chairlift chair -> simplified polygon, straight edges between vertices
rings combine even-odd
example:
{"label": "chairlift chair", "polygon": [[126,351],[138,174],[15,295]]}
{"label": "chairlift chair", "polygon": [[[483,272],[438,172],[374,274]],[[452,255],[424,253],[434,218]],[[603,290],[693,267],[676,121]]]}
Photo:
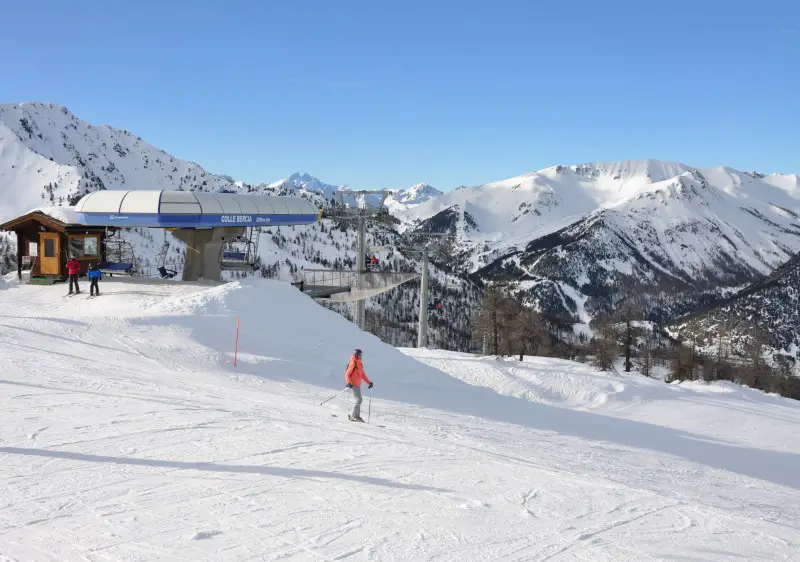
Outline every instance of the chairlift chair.
{"label": "chairlift chair", "polygon": [[368,250],[365,256],[364,266],[367,271],[377,270],[381,263],[384,261],[381,255],[381,253],[391,252],[391,248],[387,247],[373,247]]}
{"label": "chairlift chair", "polygon": [[220,250],[220,257],[219,264],[221,270],[248,271],[253,271],[257,269],[256,260],[256,250],[255,243],[240,236],[233,240],[224,240]]}
{"label": "chairlift chair", "polygon": [[380,263],[380,260],[377,254],[368,252],[365,256],[364,264],[365,270],[370,271],[377,269]]}
{"label": "chairlift chair", "polygon": [[171,279],[177,276],[177,271],[166,267],[166,261],[170,245],[166,235],[166,229],[164,232],[164,241],[158,259],[157,271],[162,279]]}
{"label": "chairlift chair", "polygon": [[442,313],[443,311],[443,305],[441,301],[438,300],[436,301],[429,302],[428,307],[428,311],[431,312],[437,312]]}
{"label": "chairlift chair", "polygon": [[114,275],[124,275],[131,276],[135,273],[136,265],[136,259],[133,247],[130,243],[119,236],[119,230],[115,235],[105,238],[103,242],[103,251],[102,258],[98,266],[99,270],[110,277]]}

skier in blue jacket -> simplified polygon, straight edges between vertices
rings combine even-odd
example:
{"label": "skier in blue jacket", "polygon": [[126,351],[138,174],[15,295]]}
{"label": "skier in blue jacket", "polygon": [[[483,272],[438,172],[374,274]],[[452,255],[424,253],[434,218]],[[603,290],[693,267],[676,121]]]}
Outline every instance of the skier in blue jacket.
{"label": "skier in blue jacket", "polygon": [[101,272],[94,264],[90,264],[88,269],[87,276],[90,280],[91,283],[90,288],[90,296],[99,296],[99,281],[101,278]]}

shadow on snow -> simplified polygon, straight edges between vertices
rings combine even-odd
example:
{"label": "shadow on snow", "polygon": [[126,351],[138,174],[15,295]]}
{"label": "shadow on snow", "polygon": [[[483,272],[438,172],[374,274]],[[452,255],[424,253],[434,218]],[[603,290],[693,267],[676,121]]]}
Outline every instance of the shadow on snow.
{"label": "shadow on snow", "polygon": [[307,479],[338,479],[385,487],[417,491],[442,492],[451,492],[449,490],[421,485],[400,483],[381,478],[319,470],[312,470],[269,466],[247,465],[233,465],[202,462],[178,461],[107,456],[41,449],[10,447],[0,447],[0,453],[59,459],[83,462],[150,467],[211,472],[268,475],[290,478]]}

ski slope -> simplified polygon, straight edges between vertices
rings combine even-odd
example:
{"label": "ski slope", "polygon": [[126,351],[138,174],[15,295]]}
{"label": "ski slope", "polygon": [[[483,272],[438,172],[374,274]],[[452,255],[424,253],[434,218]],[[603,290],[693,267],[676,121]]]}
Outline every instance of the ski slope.
{"label": "ski slope", "polygon": [[[396,350],[321,307],[285,283],[251,280],[215,285],[115,279],[101,283],[101,298],[63,297],[65,286],[35,287],[0,280],[0,402],[0,560],[41,561],[86,560],[502,560],[796,559],[800,546],[800,411],[796,402],[732,387],[664,384],[631,376],[605,376],[573,362],[528,358],[522,363],[426,350]],[[363,348],[366,373],[374,380],[370,425],[346,422],[347,398],[318,404],[343,387],[343,370],[353,347]],[[232,366],[236,316],[241,319],[238,365]]]}

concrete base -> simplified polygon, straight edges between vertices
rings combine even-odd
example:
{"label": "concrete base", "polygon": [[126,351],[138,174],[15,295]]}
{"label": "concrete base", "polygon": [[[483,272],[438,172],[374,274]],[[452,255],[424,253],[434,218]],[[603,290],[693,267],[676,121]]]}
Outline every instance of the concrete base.
{"label": "concrete base", "polygon": [[237,237],[246,235],[246,227],[216,227],[211,229],[176,229],[172,234],[187,245],[186,256],[182,279],[184,281],[197,281],[201,279],[216,281],[221,281],[220,254],[224,241],[233,239]]}

